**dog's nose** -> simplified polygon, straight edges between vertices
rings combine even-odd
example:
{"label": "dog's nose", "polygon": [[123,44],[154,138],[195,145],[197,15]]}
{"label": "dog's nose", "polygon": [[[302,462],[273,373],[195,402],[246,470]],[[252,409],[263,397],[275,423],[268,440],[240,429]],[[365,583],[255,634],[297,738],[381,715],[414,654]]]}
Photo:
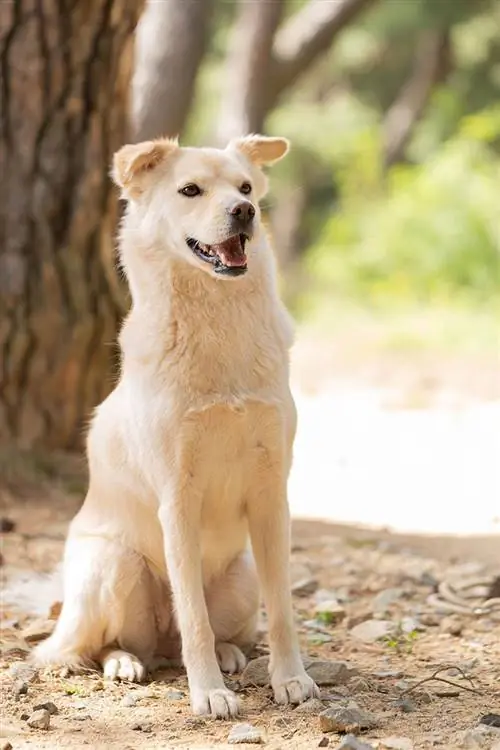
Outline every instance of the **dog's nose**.
{"label": "dog's nose", "polygon": [[251,202],[247,201],[240,201],[233,206],[230,210],[231,216],[243,227],[248,226],[252,221],[255,215],[255,209]]}

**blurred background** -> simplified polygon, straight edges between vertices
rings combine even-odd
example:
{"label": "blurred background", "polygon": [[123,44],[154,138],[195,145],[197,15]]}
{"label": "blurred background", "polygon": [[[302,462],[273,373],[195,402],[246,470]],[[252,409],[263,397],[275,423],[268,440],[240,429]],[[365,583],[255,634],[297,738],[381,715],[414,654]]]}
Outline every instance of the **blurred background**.
{"label": "blurred background", "polygon": [[299,326],[291,373],[301,419],[289,492],[294,515],[420,532],[498,534],[500,511],[500,4],[483,0],[121,0],[47,3],[1,2],[0,399],[0,483],[10,499],[21,496],[20,485],[63,482],[66,494],[81,500],[86,480],[67,477],[67,460],[85,474],[79,457],[91,410],[109,393],[117,373],[116,333],[129,302],[125,283],[116,272],[114,235],[120,208],[108,172],[113,152],[125,142],[179,133],[183,144],[224,145],[231,137],[255,131],[291,138],[292,154],[272,171],[271,191],[263,206],[279,260],[281,291]]}

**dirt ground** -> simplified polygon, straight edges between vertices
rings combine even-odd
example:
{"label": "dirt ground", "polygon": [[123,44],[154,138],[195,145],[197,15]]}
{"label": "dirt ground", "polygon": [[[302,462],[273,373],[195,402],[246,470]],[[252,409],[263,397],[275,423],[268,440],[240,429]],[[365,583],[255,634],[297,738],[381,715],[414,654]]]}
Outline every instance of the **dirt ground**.
{"label": "dirt ground", "polygon": [[[268,750],[304,750],[320,746],[338,747],[342,739],[338,733],[322,733],[318,713],[329,707],[338,707],[349,699],[371,714],[377,726],[361,733],[359,739],[376,747],[427,748],[490,747],[500,739],[500,729],[478,728],[481,717],[500,711],[500,613],[494,609],[482,615],[447,613],[448,601],[428,599],[443,583],[455,586],[463,605],[481,603],[500,571],[498,539],[459,540],[440,538],[400,537],[386,533],[302,521],[294,525],[292,570],[296,591],[294,596],[303,652],[311,658],[346,662],[352,673],[337,684],[322,687],[323,706],[312,706],[312,713],[274,706],[269,687],[242,687],[239,675],[227,682],[242,695],[243,720],[261,729]],[[49,465],[33,467],[32,481],[14,482],[7,482],[1,487],[2,514],[14,522],[16,528],[2,535],[2,583],[4,588],[1,669],[3,704],[0,736],[15,748],[171,748],[229,748],[227,741],[232,722],[193,718],[190,714],[185,674],[178,670],[158,669],[143,686],[104,683],[98,673],[65,676],[23,671],[32,643],[51,628],[49,584],[44,590],[43,575],[53,570],[61,556],[66,525],[80,502],[80,462],[69,463],[56,481]],[[35,706],[50,701],[58,708],[47,730],[30,728],[26,720]],[[356,635],[356,626],[376,619],[395,631],[377,641],[368,641]],[[439,676],[453,683],[431,681],[415,686],[441,668]],[[390,737],[405,738],[413,744],[383,745]],[[266,654],[264,618],[263,637],[253,656]],[[326,601],[331,613],[317,615],[316,608]],[[27,692],[18,692],[24,679]],[[468,591],[475,599],[463,599]]]}
{"label": "dirt ground", "polygon": [[[0,515],[13,523],[2,535],[0,574],[2,585],[0,680],[2,695],[0,749],[48,748],[115,748],[121,750],[230,748],[228,737],[233,725],[247,721],[259,730],[266,750],[309,750],[316,747],[338,748],[345,739],[339,732],[322,731],[320,713],[325,710],[339,713],[350,701],[350,710],[369,712],[369,729],[353,729],[361,745],[352,740],[343,747],[406,750],[470,748],[500,749],[500,728],[488,726],[480,719],[500,712],[500,586],[494,583],[500,574],[500,535],[455,537],[398,534],[351,525],[296,520],[293,530],[292,570],[294,601],[303,655],[323,662],[322,703],[309,705],[309,710],[275,707],[270,689],[240,675],[226,681],[241,695],[242,717],[236,723],[191,717],[186,678],[181,670],[158,668],[143,686],[105,683],[99,674],[69,675],[37,672],[28,666],[29,651],[54,625],[60,593],[54,573],[61,558],[67,525],[82,500],[86,484],[83,460],[53,455],[5,453],[0,454]],[[426,351],[411,359],[406,349],[395,358],[352,364],[343,349],[331,363],[318,355],[327,348],[305,346],[293,372],[302,386],[321,387],[320,369],[325,377],[361,372],[371,384],[395,382],[397,407],[391,402],[386,408],[429,408],[442,401],[443,384],[456,395],[453,408],[461,408],[463,401],[493,402],[500,397],[498,358],[494,356],[479,367],[476,355],[464,361],[427,359]],[[56,707],[47,730],[28,726],[35,706],[49,702]],[[267,654],[264,613],[261,639],[252,657]],[[448,495],[435,501],[448,504],[450,515],[454,512]],[[340,517],[332,505],[331,518]],[[376,495],[384,502],[382,486]],[[407,485],[418,477],[406,476]],[[347,362],[348,373],[338,367]],[[482,477],[477,476],[480,495]]]}

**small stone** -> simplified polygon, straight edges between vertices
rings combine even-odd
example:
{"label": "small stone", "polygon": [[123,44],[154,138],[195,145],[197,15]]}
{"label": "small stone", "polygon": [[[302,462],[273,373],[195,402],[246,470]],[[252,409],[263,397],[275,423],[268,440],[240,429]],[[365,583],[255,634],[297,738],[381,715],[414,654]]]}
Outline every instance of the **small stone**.
{"label": "small stone", "polygon": [[440,626],[442,619],[439,615],[432,613],[425,613],[421,615],[420,620],[423,625],[431,627]]}
{"label": "small stone", "polygon": [[389,678],[398,679],[403,677],[404,673],[400,670],[383,670],[374,672],[374,676],[380,679],[385,679]]}
{"label": "small stone", "polygon": [[32,728],[46,730],[49,728],[50,722],[50,713],[45,709],[41,709],[33,712],[27,721],[28,726]]}
{"label": "small stone", "polygon": [[241,723],[233,726],[229,734],[228,739],[228,744],[264,744],[264,739],[261,730],[249,723]]}
{"label": "small stone", "polygon": [[292,585],[292,593],[296,596],[301,597],[305,597],[310,596],[315,593],[318,588],[319,584],[318,580],[311,577],[307,577],[302,579],[297,580],[297,582]]}
{"label": "small stone", "polygon": [[320,729],[324,732],[349,732],[354,733],[366,729],[370,729],[376,727],[378,723],[376,717],[360,708],[356,703],[351,701],[347,705],[335,707],[331,707],[322,712],[319,717],[320,721]]}
{"label": "small stone", "polygon": [[413,712],[417,710],[417,706],[413,701],[408,698],[402,698],[393,702],[394,707],[399,708],[404,713],[408,713]]}
{"label": "small stone", "polygon": [[326,735],[322,737],[318,744],[318,747],[322,747],[320,748],[327,747],[329,744],[329,739]]}
{"label": "small stone", "polygon": [[22,645],[16,643],[6,647],[2,652],[2,656],[8,660],[15,659],[25,659],[30,654],[29,650]]}
{"label": "small stone", "polygon": [[500,714],[493,713],[484,715],[480,718],[479,723],[485,725],[496,728],[500,728]]}
{"label": "small stone", "polygon": [[44,709],[48,711],[50,715],[54,715],[58,714],[58,709],[56,705],[52,702],[47,702],[43,703],[33,706],[33,711],[43,710]]}
{"label": "small stone", "polygon": [[29,664],[23,663],[17,663],[10,666],[9,673],[13,680],[17,680],[25,682],[29,684],[38,681],[38,670],[34,667]]}
{"label": "small stone", "polygon": [[37,620],[21,632],[27,643],[36,643],[49,637],[52,633],[56,624],[54,620]]}
{"label": "small stone", "polygon": [[92,688],[92,692],[96,692],[104,690],[104,682],[101,680],[97,680],[93,686]]}
{"label": "small stone", "polygon": [[13,748],[11,744],[8,740],[4,740],[0,738],[0,750],[13,750]]}
{"label": "small stone", "polygon": [[441,628],[442,632],[447,633],[453,636],[457,637],[461,635],[463,630],[464,625],[461,619],[458,616],[453,615],[444,618],[441,623]]}
{"label": "small stone", "polygon": [[26,695],[28,692],[28,684],[23,680],[16,680],[13,687],[13,691],[16,698],[18,699],[20,695]]}
{"label": "small stone", "polygon": [[328,643],[333,641],[333,637],[325,633],[321,632],[315,632],[307,634],[307,640],[309,643],[318,645]]}
{"label": "small stone", "polygon": [[395,632],[396,628],[395,624],[390,621],[369,619],[357,625],[350,630],[350,634],[355,638],[364,642],[370,643],[386,637]]}
{"label": "small stone", "polygon": [[324,706],[321,700],[316,698],[311,698],[300,704],[294,709],[294,713],[309,714],[315,714],[319,713],[324,710]]}
{"label": "small stone", "polygon": [[153,728],[153,724],[152,722],[144,721],[146,722],[141,722],[133,725],[131,728],[136,731],[141,731],[145,733],[151,733]]}
{"label": "small stone", "polygon": [[446,689],[442,690],[438,690],[434,691],[434,695],[437,697],[442,698],[455,698],[460,696],[460,691],[458,690]]}
{"label": "small stone", "polygon": [[305,663],[305,667],[308,674],[318,686],[333,686],[346,684],[352,677],[358,676],[358,671],[350,666],[344,661],[312,660],[311,662]]}
{"label": "small stone", "polygon": [[409,738],[403,737],[388,737],[380,740],[378,744],[378,750],[413,750],[414,746],[413,742]]}
{"label": "small stone", "polygon": [[423,629],[421,623],[416,619],[412,617],[404,617],[401,621],[400,625],[402,633],[409,634]]}
{"label": "small stone", "polygon": [[329,624],[338,623],[345,617],[346,613],[344,607],[342,607],[336,599],[331,599],[320,602],[315,608],[315,614],[317,619],[324,623]]}
{"label": "small stone", "polygon": [[382,614],[386,613],[391,604],[400,599],[403,594],[402,589],[395,588],[391,588],[379,592],[374,598],[372,604],[372,610],[374,614]]}
{"label": "small stone", "polygon": [[140,695],[137,695],[132,692],[130,692],[125,695],[121,701],[121,705],[125,707],[135,707],[140,698]]}
{"label": "small stone", "polygon": [[351,734],[346,734],[343,738],[340,744],[337,748],[337,750],[373,750],[372,745],[366,743],[358,739],[355,735]]}
{"label": "small stone", "polygon": [[179,690],[171,688],[168,688],[165,693],[165,697],[169,700],[178,701],[176,700],[181,700],[186,697],[185,693]]}
{"label": "small stone", "polygon": [[25,712],[22,712],[20,716],[21,721],[26,721],[30,718],[30,714]]}
{"label": "small stone", "polygon": [[71,717],[75,721],[83,722],[89,720],[91,720],[92,717],[88,714],[77,714]]}

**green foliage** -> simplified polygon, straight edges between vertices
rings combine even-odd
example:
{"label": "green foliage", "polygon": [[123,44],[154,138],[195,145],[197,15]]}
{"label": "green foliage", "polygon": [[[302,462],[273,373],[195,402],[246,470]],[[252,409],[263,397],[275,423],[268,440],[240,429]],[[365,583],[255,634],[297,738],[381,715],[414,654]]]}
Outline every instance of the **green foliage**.
{"label": "green foliage", "polygon": [[334,169],[340,190],[340,202],[305,261],[317,289],[330,289],[342,294],[378,303],[388,297],[408,301],[441,303],[460,298],[486,304],[499,297],[500,289],[500,212],[497,187],[500,183],[500,160],[490,145],[500,136],[500,107],[463,119],[457,135],[420,164],[394,167],[384,179],[380,173],[378,140],[374,131],[360,132],[351,152],[336,160]]}

